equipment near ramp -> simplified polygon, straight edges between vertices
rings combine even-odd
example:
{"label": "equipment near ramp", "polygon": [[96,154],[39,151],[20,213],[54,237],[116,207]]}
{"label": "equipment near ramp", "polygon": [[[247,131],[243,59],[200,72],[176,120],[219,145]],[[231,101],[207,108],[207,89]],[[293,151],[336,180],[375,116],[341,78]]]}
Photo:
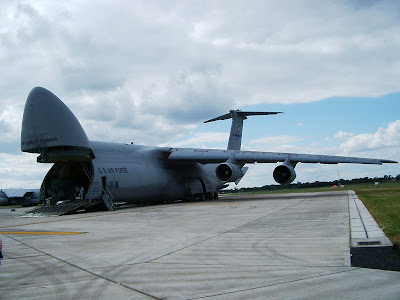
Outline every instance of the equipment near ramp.
{"label": "equipment near ramp", "polygon": [[21,217],[42,217],[59,216],[63,215],[70,214],[84,208],[88,205],[88,201],[86,200],[75,200],[77,201],[73,201],[66,203],[58,205],[48,206],[39,206],[27,211],[20,216]]}
{"label": "equipment near ramp", "polygon": [[117,207],[116,202],[115,204],[114,199],[111,193],[107,187],[105,185],[103,188],[103,193],[102,198],[105,204],[109,211],[115,211]]}

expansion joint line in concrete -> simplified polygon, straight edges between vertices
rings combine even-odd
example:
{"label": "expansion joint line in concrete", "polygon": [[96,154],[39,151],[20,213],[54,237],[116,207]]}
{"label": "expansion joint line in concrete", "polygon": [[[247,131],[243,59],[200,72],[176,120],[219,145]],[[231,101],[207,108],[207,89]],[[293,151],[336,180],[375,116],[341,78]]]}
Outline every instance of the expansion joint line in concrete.
{"label": "expansion joint line in concrete", "polygon": [[[351,209],[350,204],[351,198],[350,200],[351,191],[348,191],[348,196],[347,207],[348,215],[349,233],[350,233],[348,237],[349,247],[349,255],[350,253],[350,249],[352,244],[352,240],[353,230],[351,224],[352,224],[351,217]],[[350,264],[351,262],[351,254],[350,256]]]}
{"label": "expansion joint line in concrete", "polygon": [[297,204],[305,201],[310,199],[307,198],[296,202],[282,208],[276,211],[267,214],[263,216],[246,223],[217,234],[213,236],[206,238],[200,241],[194,243],[175,250],[158,257],[149,260],[143,263],[149,263],[172,254],[201,243],[212,239],[220,236],[224,234],[228,233],[241,227],[257,221],[271,214],[277,213],[278,212],[284,209],[286,209]]}
{"label": "expansion joint line in concrete", "polygon": [[161,299],[157,297],[139,290],[133,288],[129,286],[106,277],[98,274],[86,269],[74,264],[59,258],[43,251],[25,243],[13,237],[3,234],[9,238],[35,250],[45,255],[55,259],[71,266],[81,270],[90,274],[98,278],[100,278],[128,289],[152,298],[154,299],[161,300]]}
{"label": "expansion joint line in concrete", "polygon": [[206,298],[219,296],[226,295],[253,290],[281,285],[293,283],[312,279],[324,277],[338,274],[342,273],[351,272],[361,269],[359,268],[353,268],[349,270],[343,270],[326,274],[312,276],[304,278],[292,280],[287,281],[278,283],[260,286],[249,288],[232,291],[221,293],[192,298],[187,298],[187,300],[203,299]]}
{"label": "expansion joint line in concrete", "polygon": [[356,198],[355,195],[356,195],[354,191],[352,191],[351,196],[352,194],[352,199],[357,209],[358,214],[360,218],[362,224],[367,238],[369,238],[368,233],[362,218],[361,213],[357,204]]}

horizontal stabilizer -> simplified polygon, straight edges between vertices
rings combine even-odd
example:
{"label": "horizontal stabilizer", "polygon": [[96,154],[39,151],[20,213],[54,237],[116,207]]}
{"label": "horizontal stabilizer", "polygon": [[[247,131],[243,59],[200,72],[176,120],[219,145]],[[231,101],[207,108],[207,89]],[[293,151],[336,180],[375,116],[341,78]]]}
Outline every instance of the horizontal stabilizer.
{"label": "horizontal stabilizer", "polygon": [[204,121],[204,123],[213,122],[213,121],[229,119],[232,118],[232,113],[234,112],[240,117],[243,119],[248,119],[245,117],[255,115],[272,115],[281,113],[283,112],[248,112],[237,110],[231,110],[230,113],[214,118],[206,121]]}
{"label": "horizontal stabilizer", "polygon": [[247,119],[247,116],[272,115],[282,113],[280,112],[246,112],[239,110],[229,110],[231,111],[227,114],[208,120],[203,123],[211,122],[219,120],[232,119],[230,135],[227,150],[240,150],[241,146],[242,134],[243,124],[243,120]]}

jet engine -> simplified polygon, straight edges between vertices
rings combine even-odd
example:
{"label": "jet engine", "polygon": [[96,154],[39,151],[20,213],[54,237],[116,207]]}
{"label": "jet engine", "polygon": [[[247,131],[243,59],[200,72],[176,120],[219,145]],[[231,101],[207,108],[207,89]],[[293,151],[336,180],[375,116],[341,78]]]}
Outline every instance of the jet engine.
{"label": "jet engine", "polygon": [[234,182],[236,181],[240,178],[244,176],[243,172],[237,165],[229,163],[222,163],[217,166],[217,167],[215,172],[218,179],[224,182]]}
{"label": "jet engine", "polygon": [[291,166],[286,164],[282,164],[282,165],[276,167],[273,172],[273,176],[275,181],[280,184],[288,184],[292,182],[293,182],[296,177],[296,173],[294,169],[295,168]]}

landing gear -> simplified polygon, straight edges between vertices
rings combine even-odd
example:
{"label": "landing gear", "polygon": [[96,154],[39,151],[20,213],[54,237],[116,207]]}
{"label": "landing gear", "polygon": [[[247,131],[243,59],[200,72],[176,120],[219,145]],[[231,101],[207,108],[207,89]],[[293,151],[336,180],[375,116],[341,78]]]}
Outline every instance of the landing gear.
{"label": "landing gear", "polygon": [[187,202],[198,201],[213,200],[217,200],[218,198],[218,193],[216,192],[209,192],[205,193],[200,193],[193,195],[187,195],[184,201]]}
{"label": "landing gear", "polygon": [[206,196],[206,200],[213,200],[214,198],[214,194],[210,192],[209,192],[205,194]]}

